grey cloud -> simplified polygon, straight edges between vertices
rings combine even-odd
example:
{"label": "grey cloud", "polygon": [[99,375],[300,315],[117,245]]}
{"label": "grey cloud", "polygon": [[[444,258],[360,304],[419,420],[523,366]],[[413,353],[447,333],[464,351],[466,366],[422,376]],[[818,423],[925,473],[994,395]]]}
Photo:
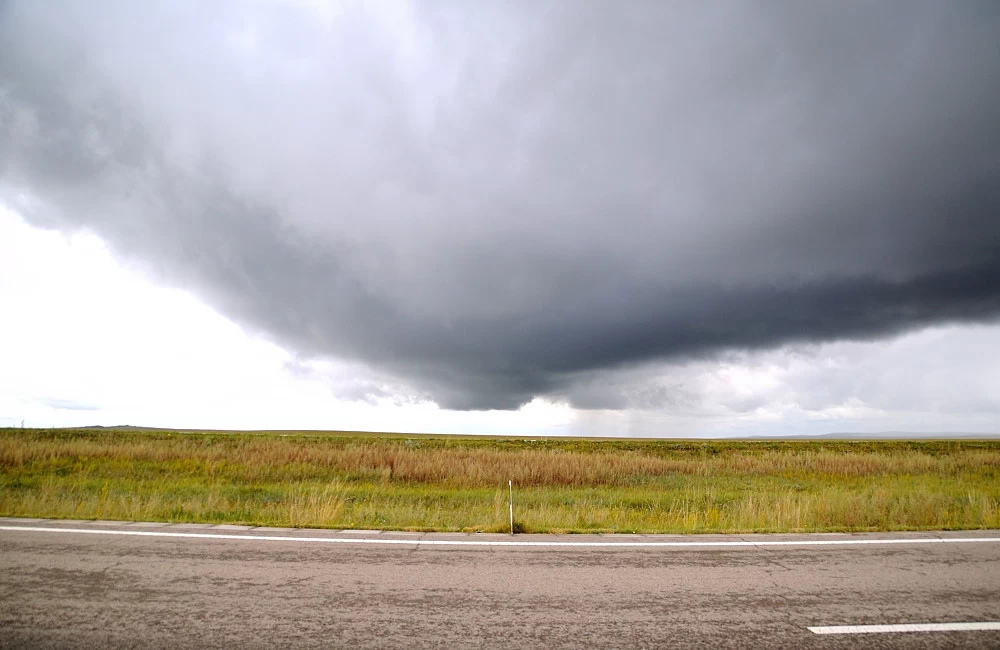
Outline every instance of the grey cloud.
{"label": "grey cloud", "polygon": [[296,377],[309,380],[317,380],[325,383],[332,393],[340,399],[376,405],[387,401],[395,405],[416,404],[427,398],[411,386],[390,381],[369,369],[356,365],[344,367],[331,367],[326,364],[317,364],[301,359],[293,359],[285,364],[285,369]]}
{"label": "grey cloud", "polygon": [[729,435],[773,435],[777,429],[788,433],[829,433],[833,427],[872,431],[973,431],[994,434],[1000,407],[1000,374],[991,358],[1000,341],[1000,327],[959,325],[929,328],[887,341],[840,341],[774,350],[727,352],[684,363],[653,363],[577,377],[570,388],[569,399],[598,410],[579,414],[579,429],[597,435],[611,431],[645,436],[722,434]]}
{"label": "grey cloud", "polygon": [[994,3],[779,3],[600,3],[412,5],[408,12],[346,4],[338,15],[311,15],[308,9],[240,3],[24,3],[0,4],[0,196],[41,226],[92,229],[161,280],[193,289],[232,317],[278,340],[304,357],[334,357],[364,364],[451,408],[513,408],[537,395],[566,396],[579,406],[685,403],[683,388],[652,387],[625,400],[600,387],[619,369],[663,359],[687,360],[734,349],[768,348],[793,342],[882,337],[934,322],[995,320],[1000,310],[1000,13]]}

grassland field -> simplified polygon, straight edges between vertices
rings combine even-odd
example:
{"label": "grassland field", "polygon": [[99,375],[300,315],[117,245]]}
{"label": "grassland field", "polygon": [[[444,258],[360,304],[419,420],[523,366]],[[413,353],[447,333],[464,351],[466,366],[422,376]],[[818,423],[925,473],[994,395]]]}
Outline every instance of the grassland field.
{"label": "grassland field", "polygon": [[529,439],[308,432],[194,432],[118,429],[0,429],[0,516],[249,524],[273,526],[503,532],[509,530],[507,481],[513,481],[516,527],[523,532],[626,532],[671,533],[908,530],[1000,528],[1000,440],[871,441],[762,441]]}

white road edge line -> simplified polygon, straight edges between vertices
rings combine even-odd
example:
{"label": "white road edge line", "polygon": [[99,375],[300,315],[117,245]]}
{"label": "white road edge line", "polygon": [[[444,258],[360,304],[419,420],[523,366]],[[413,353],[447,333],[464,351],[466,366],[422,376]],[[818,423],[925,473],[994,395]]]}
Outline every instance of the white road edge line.
{"label": "white road edge line", "polygon": [[0,525],[0,531],[42,532],[47,533],[84,534],[197,539],[210,539],[338,544],[376,544],[385,545],[545,547],[733,547],[816,546],[879,545],[958,543],[1000,543],[1000,537],[962,538],[945,538],[812,540],[708,541],[673,542],[638,541],[630,542],[594,541],[461,540],[315,537],[272,535],[197,533],[158,531],[118,530],[28,526],[14,526]]}
{"label": "white road edge line", "polygon": [[904,624],[823,626],[807,627],[813,633],[822,635],[833,634],[860,634],[883,633],[922,632],[975,631],[1000,630],[1000,621],[990,621],[986,622],[934,623]]}

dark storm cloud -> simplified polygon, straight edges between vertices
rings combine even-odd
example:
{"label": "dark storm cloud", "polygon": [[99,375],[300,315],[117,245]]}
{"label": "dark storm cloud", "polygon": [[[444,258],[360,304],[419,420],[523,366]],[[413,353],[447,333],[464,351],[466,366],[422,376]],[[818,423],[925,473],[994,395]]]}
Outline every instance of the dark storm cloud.
{"label": "dark storm cloud", "polygon": [[35,223],[58,228],[88,227],[160,278],[193,289],[229,315],[275,337],[301,355],[350,359],[403,379],[448,408],[512,408],[538,395],[574,396],[574,381],[587,376],[586,405],[601,405],[593,374],[650,361],[807,341],[883,336],[937,321],[994,319],[1000,312],[1000,18],[996,3],[560,3],[545,5],[388,4],[372,15],[350,2],[325,11],[246,4],[24,3],[0,4],[0,196]]}

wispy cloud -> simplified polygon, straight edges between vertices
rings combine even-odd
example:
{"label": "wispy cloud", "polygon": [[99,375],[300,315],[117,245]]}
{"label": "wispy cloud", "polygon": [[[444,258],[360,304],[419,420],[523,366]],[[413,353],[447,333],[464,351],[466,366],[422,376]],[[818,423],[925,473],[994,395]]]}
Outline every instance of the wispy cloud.
{"label": "wispy cloud", "polygon": [[92,404],[84,403],[72,400],[48,397],[40,397],[36,399],[38,403],[53,409],[59,410],[78,411],[99,411],[100,407]]}

